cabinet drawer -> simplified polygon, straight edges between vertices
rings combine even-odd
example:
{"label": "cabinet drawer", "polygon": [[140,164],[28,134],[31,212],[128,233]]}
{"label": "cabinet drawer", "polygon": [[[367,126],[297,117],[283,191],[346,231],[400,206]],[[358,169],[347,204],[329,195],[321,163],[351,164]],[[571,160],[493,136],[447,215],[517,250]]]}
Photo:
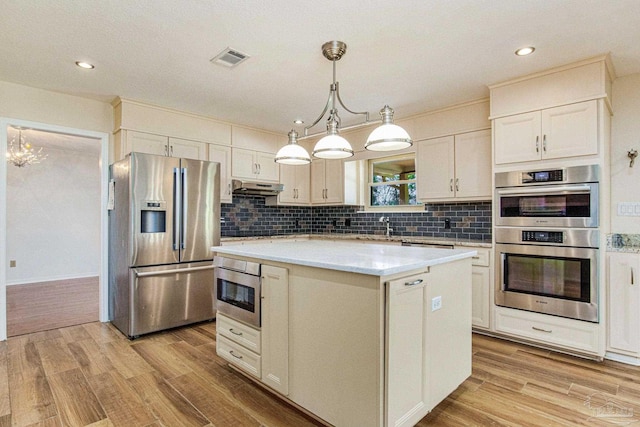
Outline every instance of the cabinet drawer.
{"label": "cabinet drawer", "polygon": [[228,339],[241,345],[257,354],[261,354],[261,332],[244,324],[229,318],[219,313],[218,312],[216,322],[216,329],[218,334],[223,336]]}
{"label": "cabinet drawer", "polygon": [[472,261],[472,265],[477,266],[483,266],[488,267],[490,264],[490,251],[489,249],[479,248],[475,248],[476,252],[477,250],[477,255],[473,256]]}
{"label": "cabinet drawer", "polygon": [[454,246],[455,250],[456,249],[477,250],[477,254],[472,258],[472,265],[477,266],[488,267],[490,264],[490,259],[491,249],[487,248],[472,247],[466,246]]}
{"label": "cabinet drawer", "polygon": [[238,344],[233,342],[218,334],[217,336],[216,349],[217,354],[235,366],[252,375],[261,378],[261,357]]}
{"label": "cabinet drawer", "polygon": [[507,334],[521,337],[536,342],[549,344],[568,349],[572,349],[599,355],[599,325],[575,320],[560,318],[522,311],[497,307],[495,322],[496,331]]}

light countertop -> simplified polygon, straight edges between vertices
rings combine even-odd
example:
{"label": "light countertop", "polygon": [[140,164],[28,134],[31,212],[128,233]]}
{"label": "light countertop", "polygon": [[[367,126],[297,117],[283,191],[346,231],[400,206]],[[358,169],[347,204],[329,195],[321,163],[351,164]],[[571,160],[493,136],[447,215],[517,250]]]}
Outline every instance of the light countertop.
{"label": "light countertop", "polygon": [[406,272],[471,257],[477,254],[476,250],[462,249],[439,249],[376,244],[366,244],[343,241],[326,241],[322,240],[292,241],[285,240],[266,245],[259,243],[229,246],[220,246],[212,247],[212,251],[221,255],[225,254],[259,259],[264,260],[364,274],[382,276]]}
{"label": "light countertop", "polygon": [[390,242],[399,243],[404,242],[434,244],[448,244],[458,246],[479,247],[492,248],[491,240],[481,240],[456,238],[434,237],[393,236],[387,237],[383,235],[375,234],[335,233],[325,233],[321,234],[293,234],[265,236],[227,237],[220,238],[222,242],[232,242],[252,240],[275,240],[302,239],[358,241],[383,242],[389,243]]}

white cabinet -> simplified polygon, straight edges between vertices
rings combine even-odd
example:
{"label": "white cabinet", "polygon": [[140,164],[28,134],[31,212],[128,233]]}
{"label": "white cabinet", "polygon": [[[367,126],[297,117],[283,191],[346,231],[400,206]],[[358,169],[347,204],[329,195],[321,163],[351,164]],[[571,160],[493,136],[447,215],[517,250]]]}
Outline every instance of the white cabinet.
{"label": "white cabinet", "polygon": [[495,330],[499,333],[519,338],[539,344],[547,344],[552,346],[590,355],[602,356],[604,348],[600,338],[600,324],[525,311],[501,307],[495,307]]}
{"label": "white cabinet", "polygon": [[261,329],[257,329],[230,318],[221,313],[217,313],[216,320],[217,342],[216,351],[219,356],[240,369],[258,378],[265,384],[284,395],[288,395],[289,379],[289,316],[288,305],[289,292],[288,269],[267,265],[262,265],[261,278]]}
{"label": "white cabinet", "polygon": [[386,337],[387,360],[386,379],[386,388],[385,392],[388,408],[386,415],[386,426],[413,425],[421,419],[424,412],[428,411],[428,399],[427,384],[424,380],[425,376],[425,324],[423,320],[425,313],[426,286],[428,281],[427,274],[422,274],[391,281],[386,286],[388,313]]}
{"label": "white cabinet", "polygon": [[495,144],[495,164],[502,164],[562,158],[598,154],[598,125],[597,100],[590,101],[556,107],[517,115],[502,117],[494,120]]}
{"label": "white cabinet", "polygon": [[280,183],[284,185],[283,191],[278,195],[278,204],[302,205],[306,205],[310,203],[310,165],[286,165],[284,164],[280,166]]}
{"label": "white cabinet", "polygon": [[233,177],[243,179],[266,181],[271,181],[275,182],[279,181],[279,166],[275,161],[275,154],[250,150],[241,148],[232,148],[232,163],[231,172]]}
{"label": "white cabinet", "polygon": [[471,375],[471,294],[468,287],[471,265],[467,259],[444,266],[432,266],[428,272],[390,281],[386,285],[387,312],[386,333],[386,353],[387,357],[385,398],[387,403],[385,426],[413,426],[466,379]]}
{"label": "white cabinet", "polygon": [[344,198],[344,168],[342,160],[316,160],[311,161],[311,200],[312,204],[339,204],[343,202]]}
{"label": "white cabinet", "polygon": [[428,201],[490,199],[492,194],[491,187],[491,135],[490,130],[478,131],[432,139],[418,142],[416,150],[417,185],[418,199]]}
{"label": "white cabinet", "polygon": [[220,203],[232,203],[231,175],[230,173],[231,157],[231,148],[228,146],[209,144],[209,161],[220,163]]}
{"label": "white cabinet", "polygon": [[609,319],[608,324],[608,351],[640,357],[640,253],[610,253],[607,255],[608,261],[608,296],[609,306],[607,311]]}
{"label": "white cabinet", "polygon": [[490,315],[492,304],[491,291],[492,281],[491,279],[492,275],[491,250],[487,248],[462,246],[456,246],[455,249],[473,249],[477,251],[477,255],[472,258],[472,303],[471,308],[472,316],[472,324],[474,328],[490,329]]}
{"label": "white cabinet", "polygon": [[118,145],[116,152],[119,153],[119,159],[124,158],[125,155],[131,152],[138,152],[166,156],[177,157],[200,160],[207,160],[207,144],[200,142],[140,132],[127,130],[120,130],[116,135],[116,145]]}
{"label": "white cabinet", "polygon": [[289,336],[288,331],[289,327],[288,294],[288,272],[285,268],[263,265],[262,270],[262,356],[262,382],[284,395],[288,395],[289,349]]}

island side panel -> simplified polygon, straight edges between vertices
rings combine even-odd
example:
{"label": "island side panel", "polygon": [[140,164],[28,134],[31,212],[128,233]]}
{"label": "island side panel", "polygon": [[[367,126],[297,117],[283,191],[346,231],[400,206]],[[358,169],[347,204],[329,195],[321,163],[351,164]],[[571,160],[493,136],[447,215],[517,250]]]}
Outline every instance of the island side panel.
{"label": "island side panel", "polygon": [[289,280],[290,350],[289,398],[334,425],[343,426],[381,426],[383,414],[384,336],[384,301],[383,288],[380,277],[300,266],[290,266]]}
{"label": "island side panel", "polygon": [[[472,270],[470,258],[443,265],[431,267],[431,280],[426,289],[426,305],[424,351],[427,372],[425,388],[428,392],[428,410],[432,409],[443,400],[471,375],[472,367],[472,339],[471,316]],[[432,311],[432,300],[437,297],[441,297],[442,308]]]}

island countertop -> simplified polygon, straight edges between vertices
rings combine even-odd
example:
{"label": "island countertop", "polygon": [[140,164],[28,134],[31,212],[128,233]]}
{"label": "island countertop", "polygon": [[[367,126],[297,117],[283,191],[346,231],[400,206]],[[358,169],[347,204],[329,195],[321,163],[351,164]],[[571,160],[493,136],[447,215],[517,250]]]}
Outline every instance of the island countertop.
{"label": "island countertop", "polygon": [[457,260],[471,257],[477,254],[476,250],[458,249],[441,249],[344,242],[312,240],[308,241],[285,241],[268,244],[247,244],[239,246],[214,246],[211,250],[217,254],[254,258],[264,260],[378,276],[384,276],[411,271]]}

